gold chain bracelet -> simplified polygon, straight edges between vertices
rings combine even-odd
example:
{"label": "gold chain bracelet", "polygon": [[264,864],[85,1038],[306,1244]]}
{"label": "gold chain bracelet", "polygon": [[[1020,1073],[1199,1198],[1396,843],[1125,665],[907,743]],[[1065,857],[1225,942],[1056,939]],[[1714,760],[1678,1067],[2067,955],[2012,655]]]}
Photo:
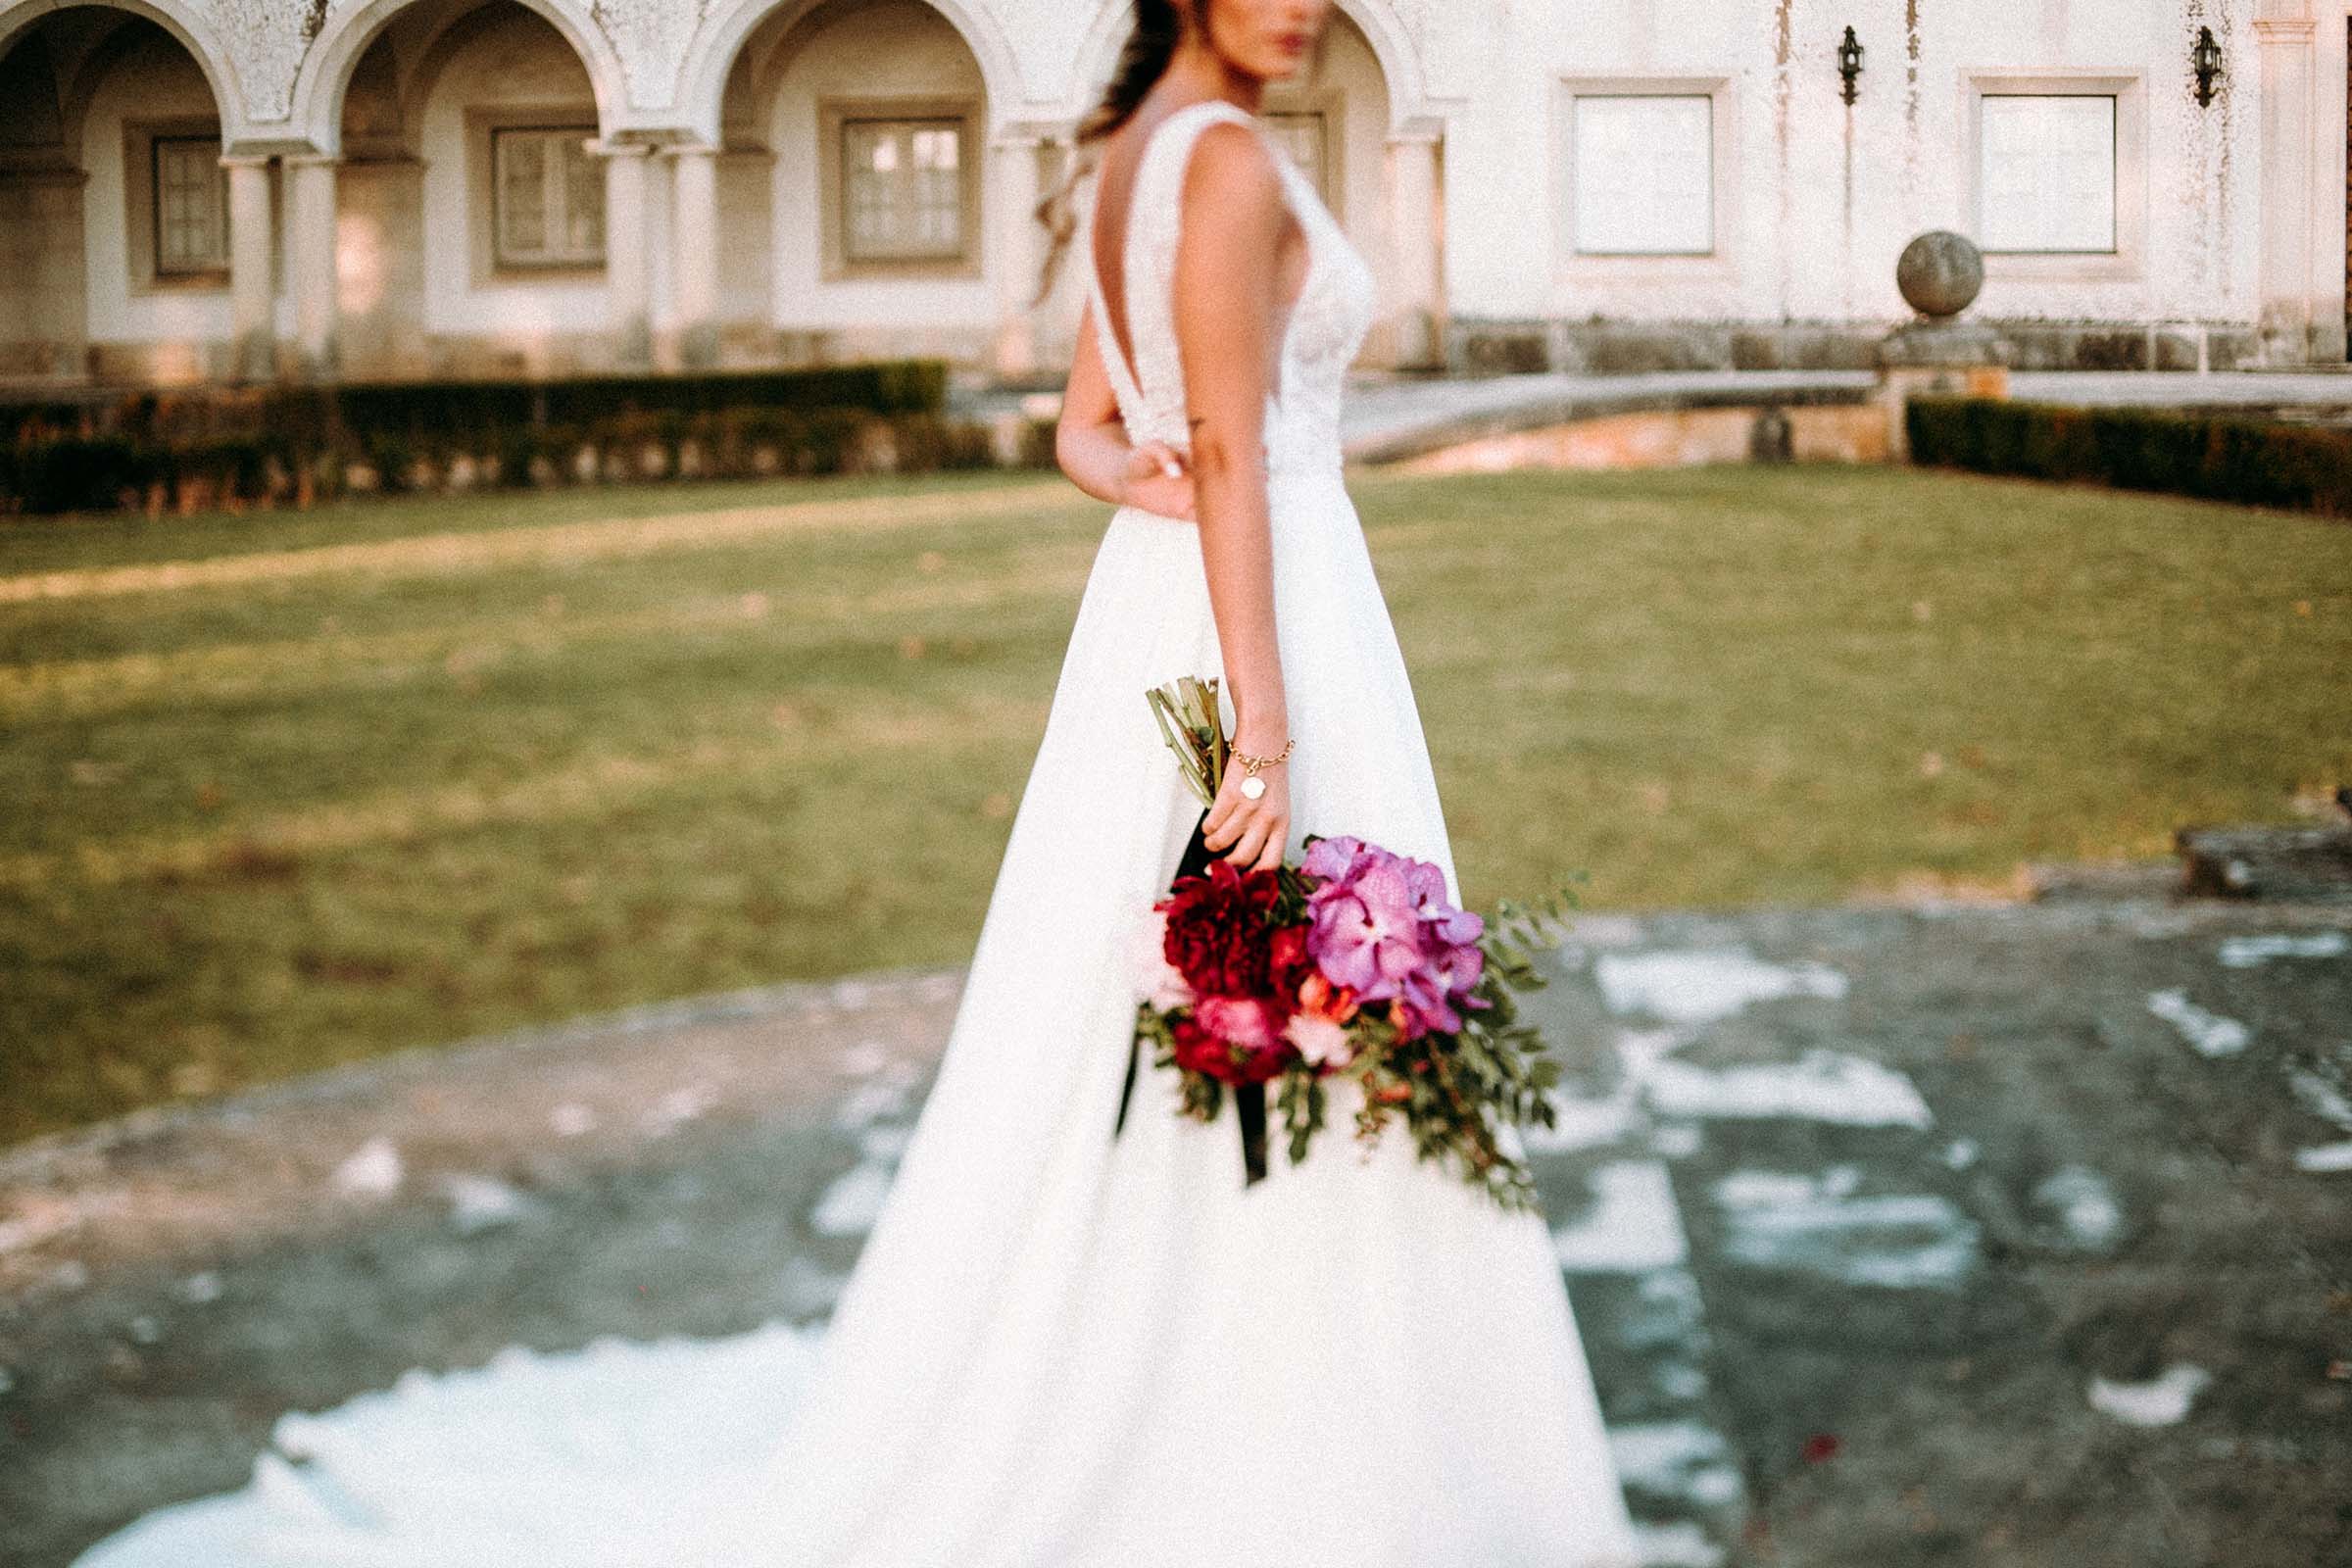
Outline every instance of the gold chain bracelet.
{"label": "gold chain bracelet", "polygon": [[1261,768],[1286,761],[1295,745],[1295,737],[1288,740],[1280,753],[1270,757],[1252,757],[1236,749],[1231,752],[1231,760],[1242,764],[1245,775],[1239,789],[1245,798],[1254,800],[1263,796],[1266,787],[1265,782],[1256,776]]}

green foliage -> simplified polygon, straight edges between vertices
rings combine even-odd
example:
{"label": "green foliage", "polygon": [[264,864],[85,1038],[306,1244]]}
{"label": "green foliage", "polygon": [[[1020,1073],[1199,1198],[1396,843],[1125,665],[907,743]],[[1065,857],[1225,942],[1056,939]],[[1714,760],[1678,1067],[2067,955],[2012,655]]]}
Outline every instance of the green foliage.
{"label": "green foliage", "polygon": [[1926,465],[2312,512],[2334,516],[2352,514],[2352,431],[2255,418],[2132,409],[2089,409],[1996,400],[1940,397],[1914,399],[1906,414],[1914,462]]}

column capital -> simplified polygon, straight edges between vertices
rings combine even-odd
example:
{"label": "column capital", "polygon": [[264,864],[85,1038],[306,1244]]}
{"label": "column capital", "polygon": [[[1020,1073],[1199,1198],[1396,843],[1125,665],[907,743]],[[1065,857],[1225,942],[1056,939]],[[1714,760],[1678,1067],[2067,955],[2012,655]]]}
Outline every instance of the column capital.
{"label": "column capital", "polygon": [[671,143],[658,149],[660,154],[674,161],[684,161],[690,159],[717,159],[723,149],[709,143],[696,141]]}
{"label": "column capital", "polygon": [[656,150],[652,144],[641,141],[616,141],[609,137],[599,137],[589,140],[586,150],[592,155],[612,159],[649,158]]}
{"label": "column capital", "polygon": [[272,162],[272,155],[262,153],[224,151],[219,160],[220,167],[232,171],[240,169],[266,169]]}
{"label": "column capital", "polygon": [[1073,124],[1058,118],[1024,117],[1008,119],[989,128],[989,140],[995,144],[1066,142],[1072,138],[1075,128]]}
{"label": "column capital", "polygon": [[2289,18],[2264,19],[2259,18],[2252,24],[2258,39],[2264,44],[2280,43],[2309,43],[2316,36],[2316,23],[2307,18],[2299,20]]}
{"label": "column capital", "polygon": [[338,167],[345,161],[341,154],[313,151],[282,154],[284,165],[289,169],[302,168]]}

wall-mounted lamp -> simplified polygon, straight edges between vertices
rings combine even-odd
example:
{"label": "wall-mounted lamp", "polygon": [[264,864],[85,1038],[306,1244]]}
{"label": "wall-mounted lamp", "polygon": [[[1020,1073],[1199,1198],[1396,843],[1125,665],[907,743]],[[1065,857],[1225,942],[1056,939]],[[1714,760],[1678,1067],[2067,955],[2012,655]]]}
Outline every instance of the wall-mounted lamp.
{"label": "wall-mounted lamp", "polygon": [[2224,54],[2210,26],[2201,26],[2192,54],[2197,102],[2202,107],[2210,107],[2216,94],[2216,83],[2224,69]]}
{"label": "wall-mounted lamp", "polygon": [[1861,74],[1864,51],[1853,26],[1848,25],[1838,51],[1839,71],[1843,85],[1842,97],[1845,104],[1852,105],[1858,101],[1858,81]]}

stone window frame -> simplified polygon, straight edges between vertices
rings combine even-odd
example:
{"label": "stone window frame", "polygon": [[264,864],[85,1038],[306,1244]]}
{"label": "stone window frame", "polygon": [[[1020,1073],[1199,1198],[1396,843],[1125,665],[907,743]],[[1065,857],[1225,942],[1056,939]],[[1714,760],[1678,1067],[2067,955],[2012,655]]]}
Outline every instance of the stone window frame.
{"label": "stone window frame", "polygon": [[508,263],[501,260],[497,249],[494,134],[500,130],[584,127],[584,139],[594,140],[600,135],[597,110],[591,101],[469,108],[466,109],[464,164],[469,276],[474,286],[533,285],[555,282],[599,282],[607,275],[607,262]]}
{"label": "stone window frame", "polygon": [[231,282],[227,258],[234,246],[228,231],[226,172],[221,171],[223,262],[219,268],[169,272],[158,270],[158,244],[161,216],[155,172],[156,143],[167,140],[208,138],[219,148],[221,144],[221,127],[217,118],[185,117],[125,121],[122,130],[125,254],[130,293],[147,294],[227,292]]}
{"label": "stone window frame", "polygon": [[1984,252],[1987,280],[2088,282],[2139,280],[2144,274],[2148,202],[2146,73],[2127,69],[2062,68],[2026,73],[1969,70],[1962,72],[1961,90],[1965,120],[1960,173],[1971,239],[1984,234],[1983,102],[1987,96],[2095,96],[2115,99],[2115,248],[2108,252]]}
{"label": "stone window frame", "polygon": [[[983,274],[982,175],[986,153],[983,98],[974,93],[874,96],[827,96],[817,101],[817,188],[821,280],[978,278]],[[847,122],[868,120],[951,120],[958,122],[962,249],[954,257],[851,260],[847,253],[847,228],[844,128]]]}
{"label": "stone window frame", "polygon": [[1346,196],[1348,174],[1346,90],[1333,84],[1309,90],[1287,91],[1270,88],[1261,107],[1261,117],[1313,115],[1321,117],[1323,135],[1323,182],[1318,188],[1326,206],[1344,225],[1346,221]]}
{"label": "stone window frame", "polygon": [[[1740,278],[1739,94],[1737,77],[1727,74],[1573,74],[1554,77],[1549,133],[1556,285],[1565,290],[1597,283],[1687,281],[1733,283]],[[1596,97],[1705,97],[1710,100],[1711,249],[1706,253],[1589,254],[1578,251],[1575,227],[1575,122],[1578,98]]]}
{"label": "stone window frame", "polygon": [[[598,132],[592,124],[584,129],[568,122],[558,124],[494,125],[489,128],[491,187],[490,231],[494,265],[499,270],[538,273],[553,270],[578,270],[605,266],[608,238],[601,189],[597,209],[600,222],[592,252],[573,252],[561,245],[549,244],[543,256],[517,256],[505,249],[500,203],[504,194],[499,162],[501,145],[510,137],[534,137],[553,146],[576,137],[583,147],[597,139]],[[551,192],[564,183],[558,167],[543,171],[541,181]],[[603,181],[603,161],[592,152],[586,154],[594,180]],[[552,222],[559,215],[568,222],[569,212],[551,209],[547,216]]]}

